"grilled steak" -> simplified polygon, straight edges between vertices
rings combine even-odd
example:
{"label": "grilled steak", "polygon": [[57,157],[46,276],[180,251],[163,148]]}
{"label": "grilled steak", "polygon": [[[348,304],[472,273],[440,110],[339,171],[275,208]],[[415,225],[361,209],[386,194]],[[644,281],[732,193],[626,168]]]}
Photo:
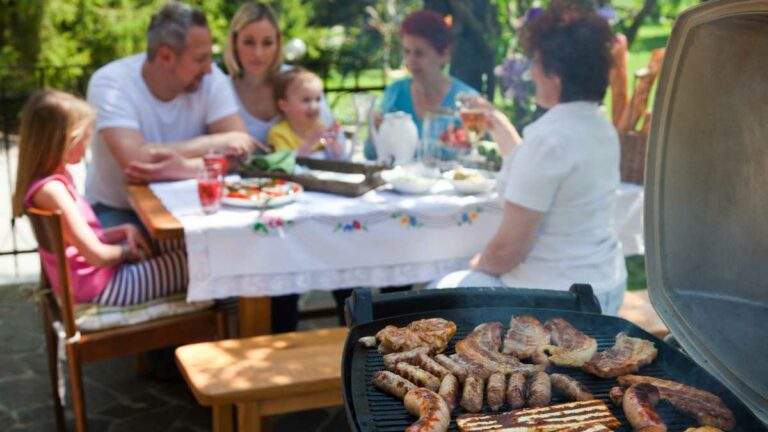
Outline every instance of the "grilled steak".
{"label": "grilled steak", "polygon": [[389,371],[378,371],[373,374],[372,382],[374,386],[400,399],[404,398],[406,393],[411,390],[417,388],[417,386],[411,382]]}
{"label": "grilled steak", "polygon": [[424,387],[436,392],[439,388],[440,384],[440,380],[436,377],[428,372],[416,366],[415,366],[403,362],[396,364],[395,371],[397,374],[419,386],[420,387]]}
{"label": "grilled steak", "polygon": [[538,372],[531,380],[528,384],[528,396],[527,403],[530,408],[543,407],[549,405],[551,398],[551,380],[549,375],[545,372]]}
{"label": "grilled steak", "polygon": [[376,338],[379,343],[379,351],[383,354],[398,352],[409,351],[419,347],[425,347],[429,348],[435,352],[442,352],[450,339],[456,332],[456,327],[454,323],[440,318],[433,318],[422,320],[414,321],[404,328],[400,328],[393,326],[387,326],[376,334]]}
{"label": "grilled steak", "polygon": [[583,367],[584,371],[602,378],[609,378],[616,377],[630,373],[637,372],[641,367],[651,363],[656,357],[658,352],[653,343],[644,339],[629,337],[625,332],[621,332],[616,337],[616,341],[613,347],[607,350],[595,354]]}
{"label": "grilled steak", "polygon": [[456,407],[460,389],[459,380],[454,375],[450,374],[444,377],[441,382],[438,394],[445,400],[451,413]]}
{"label": "grilled steak", "polygon": [[554,373],[549,376],[550,377],[553,388],[567,399],[571,401],[582,401],[595,399],[592,393],[582,384],[575,379],[567,375]]}
{"label": "grilled steak", "polygon": [[544,325],[550,332],[553,345],[546,346],[545,350],[549,355],[549,361],[558,366],[580,367],[590,360],[597,350],[597,344],[596,340],[588,336],[575,328],[565,320],[558,318],[548,320]]}
{"label": "grilled steak", "polygon": [[461,407],[468,412],[479,412],[482,410],[484,389],[483,386],[483,378],[471,374],[465,379],[461,402]]}
{"label": "grilled steak", "polygon": [[517,432],[553,432],[568,428],[601,424],[610,429],[618,428],[621,424],[611,413],[605,403],[599,400],[592,400],[553,405],[542,408],[532,408],[522,409],[500,414],[467,414],[459,416],[456,422],[461,432],[472,432],[506,430],[513,430]]}
{"label": "grilled steak", "polygon": [[618,378],[619,385],[626,387],[639,383],[650,383],[659,390],[660,398],[668,401],[676,408],[694,417],[700,425],[715,427],[727,431],[732,430],[735,424],[735,420],[733,414],[722,401],[719,397],[711,393],[675,382],[656,378],[636,375],[626,375]]}
{"label": "grilled steak", "polygon": [[447,405],[443,399],[434,392],[424,388],[417,388],[410,391],[405,395],[404,404],[407,411],[411,414],[420,418],[406,429],[405,432],[445,432],[448,428],[450,421],[450,412]]}
{"label": "grilled steak", "polygon": [[497,411],[504,405],[506,381],[504,373],[496,372],[489,377],[487,385],[487,401],[489,408],[493,411]]}
{"label": "grilled steak", "polygon": [[415,364],[418,356],[422,354],[427,354],[431,351],[426,347],[417,347],[410,351],[398,352],[383,355],[384,366],[389,370],[393,372],[397,363],[404,362],[411,364]]}
{"label": "grilled steak", "polygon": [[549,345],[551,337],[549,332],[541,323],[538,319],[530,316],[517,316],[510,319],[510,327],[503,342],[503,352],[514,356],[521,360],[528,359],[532,357],[542,347]]}
{"label": "grilled steak", "polygon": [[660,398],[658,389],[651,384],[643,383],[638,383],[631,386],[626,390],[623,399],[623,410],[627,419],[635,431],[650,432],[666,432],[667,428],[654,409]]}
{"label": "grilled steak", "polygon": [[508,403],[511,409],[515,409],[523,407],[526,401],[526,376],[522,373],[511,373],[507,386],[506,393],[507,404]]}
{"label": "grilled steak", "polygon": [[456,343],[456,350],[460,357],[467,360],[468,365],[472,371],[485,378],[494,372],[501,372],[507,374],[519,371],[541,370],[542,366],[524,365],[516,358],[499,352],[503,323],[497,322],[479,324],[468,336]]}

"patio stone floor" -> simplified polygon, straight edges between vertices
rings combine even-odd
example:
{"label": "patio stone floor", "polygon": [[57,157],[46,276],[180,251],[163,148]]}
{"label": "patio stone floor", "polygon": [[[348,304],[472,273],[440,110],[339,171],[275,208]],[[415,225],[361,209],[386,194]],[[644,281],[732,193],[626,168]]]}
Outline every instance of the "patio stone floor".
{"label": "patio stone floor", "polygon": [[[211,411],[198,405],[182,380],[175,382],[165,382],[137,376],[134,357],[125,357],[84,365],[86,408],[90,431],[101,432],[152,432],[156,431],[179,432],[202,432],[211,430]],[[47,432],[56,431],[49,386],[44,336],[41,332],[41,321],[36,312],[30,286],[0,286],[0,340],[5,341],[0,352],[0,431],[19,432]],[[291,431],[325,432],[348,430],[345,414],[341,407],[276,416],[272,419],[274,432]],[[300,323],[302,329],[335,326],[335,318],[324,318]],[[68,430],[73,431],[74,425],[71,413],[67,408]],[[311,297],[302,304],[322,302],[329,299]]]}

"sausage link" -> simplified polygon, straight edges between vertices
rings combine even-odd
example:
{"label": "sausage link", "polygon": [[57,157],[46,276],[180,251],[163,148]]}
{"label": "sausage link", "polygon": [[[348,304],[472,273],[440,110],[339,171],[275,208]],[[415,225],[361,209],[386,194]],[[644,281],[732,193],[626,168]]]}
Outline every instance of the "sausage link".
{"label": "sausage link", "polygon": [[473,413],[479,412],[482,410],[483,400],[483,379],[476,375],[468,375],[464,383],[463,394],[462,393],[461,406],[465,411]]}
{"label": "sausage link", "polygon": [[523,407],[526,401],[526,376],[520,372],[518,373],[513,373],[510,377],[507,385],[506,394],[507,403],[508,403],[511,409],[515,409]]}
{"label": "sausage link", "polygon": [[631,386],[625,391],[622,404],[625,415],[635,431],[646,432],[666,432],[667,428],[653,408],[658,402],[660,398],[658,389],[653,385],[646,383],[638,383]]}
{"label": "sausage link", "polygon": [[586,401],[595,399],[592,393],[582,384],[575,379],[569,376],[562,374],[554,373],[550,375],[552,387],[571,401]]}
{"label": "sausage link", "polygon": [[423,347],[419,347],[409,351],[392,353],[383,355],[384,364],[387,370],[393,371],[398,363],[403,362],[411,364],[415,364],[416,358],[420,355],[429,353],[429,348]]}
{"label": "sausage link", "polygon": [[410,391],[405,395],[404,404],[407,411],[411,414],[420,418],[406,429],[405,432],[443,432],[447,431],[450,421],[450,412],[446,403],[439,395],[425,388],[417,388]]}
{"label": "sausage link", "polygon": [[438,391],[440,384],[440,380],[433,375],[416,366],[411,365],[407,363],[401,362],[396,365],[395,370],[397,374],[421,387],[426,388],[434,392]]}
{"label": "sausage link", "polygon": [[529,407],[534,408],[547,406],[551,400],[551,381],[549,375],[544,372],[539,372],[533,376],[528,386],[528,398],[527,402]]}
{"label": "sausage link", "polygon": [[426,371],[436,376],[441,379],[450,374],[451,372],[426,354],[420,354],[416,359],[416,365],[420,367]]}
{"label": "sausage link", "polygon": [[444,367],[449,370],[449,372],[455,376],[463,383],[466,378],[468,374],[467,368],[461,365],[449,357],[443,354],[439,354],[435,356],[435,361]]}
{"label": "sausage link", "polygon": [[495,372],[489,377],[487,385],[487,401],[489,408],[493,411],[497,411],[504,405],[506,383],[505,374],[501,372]]}
{"label": "sausage link", "polygon": [[438,394],[445,400],[450,412],[453,412],[457,405],[457,401],[460,389],[459,381],[454,375],[448,374],[442,379],[439,390]]}
{"label": "sausage link", "polygon": [[372,382],[374,386],[400,399],[404,398],[407,392],[417,387],[416,385],[404,378],[398,375],[388,371],[379,371],[374,373]]}

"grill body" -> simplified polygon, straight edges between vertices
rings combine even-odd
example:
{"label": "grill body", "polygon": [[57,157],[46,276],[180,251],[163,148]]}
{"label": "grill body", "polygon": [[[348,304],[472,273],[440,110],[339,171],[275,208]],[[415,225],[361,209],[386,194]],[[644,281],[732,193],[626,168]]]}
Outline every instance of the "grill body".
{"label": "grill body", "polygon": [[[506,332],[510,318],[515,315],[532,315],[543,322],[551,318],[559,317],[565,319],[577,328],[597,340],[601,351],[613,345],[616,334],[625,330],[629,335],[653,341],[659,351],[658,357],[652,364],[641,369],[638,374],[673,380],[715,393],[719,396],[734,413],[737,423],[735,431],[752,432],[768,431],[766,427],[725,387],[683,353],[624,319],[596,314],[561,310],[505,307],[478,308],[444,310],[395,316],[360,324],[352,328],[347,339],[343,359],[343,393],[350,429],[356,432],[389,432],[402,431],[416,419],[406,412],[401,401],[373,387],[371,374],[384,368],[382,357],[375,349],[366,348],[357,342],[360,337],[373,335],[387,325],[405,326],[414,320],[438,317],[454,321],[457,326],[457,334],[453,337],[446,350],[447,355],[454,353],[454,343],[467,335],[480,323],[498,321],[504,323]],[[607,395],[611,387],[618,385],[616,379],[603,379],[595,377],[573,368],[550,367],[549,372],[563,373],[571,376],[587,386],[594,395],[608,404],[614,414],[623,424],[618,431],[627,432],[631,431],[622,410],[612,405]],[[671,432],[683,431],[688,427],[695,426],[695,421],[663,401],[656,408]],[[464,411],[459,406],[452,414],[451,431],[458,431],[454,419]],[[553,392],[553,404],[565,401]],[[505,405],[500,412],[510,410]],[[488,412],[486,404],[483,412]]]}

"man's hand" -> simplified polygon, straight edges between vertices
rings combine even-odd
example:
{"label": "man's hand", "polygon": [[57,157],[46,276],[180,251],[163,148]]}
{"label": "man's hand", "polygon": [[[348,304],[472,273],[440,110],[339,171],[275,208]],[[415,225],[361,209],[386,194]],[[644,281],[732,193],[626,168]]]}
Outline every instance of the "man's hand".
{"label": "man's hand", "polygon": [[269,150],[265,145],[252,137],[247,132],[233,131],[216,134],[212,149],[225,155],[241,157],[250,155],[258,148],[265,152]]}
{"label": "man's hand", "polygon": [[200,165],[199,158],[197,161],[185,158],[178,153],[167,149],[158,148],[149,150],[149,156],[150,160],[147,162],[132,162],[124,171],[126,181],[130,183],[146,183],[150,181],[165,180],[174,180],[194,177]]}

